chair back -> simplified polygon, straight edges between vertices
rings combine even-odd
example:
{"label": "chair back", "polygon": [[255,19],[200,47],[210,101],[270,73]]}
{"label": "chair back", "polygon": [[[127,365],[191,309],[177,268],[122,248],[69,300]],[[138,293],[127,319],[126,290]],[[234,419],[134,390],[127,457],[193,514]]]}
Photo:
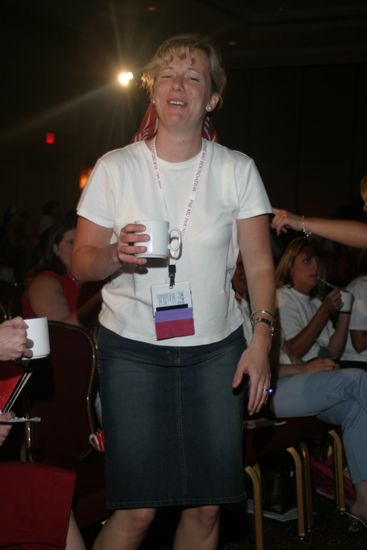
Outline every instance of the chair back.
{"label": "chair back", "polygon": [[97,372],[96,349],[93,339],[84,329],[57,321],[49,321],[50,351],[49,358],[31,361],[33,368],[33,372],[26,388],[28,405],[27,412],[29,416],[41,416],[41,423],[26,422],[26,440],[27,460],[35,462],[39,462],[76,471],[76,483],[74,501],[74,513],[79,526],[83,528],[105,520],[108,515],[106,504],[105,486],[104,455],[93,450],[89,443],[89,434],[95,430],[93,389]]}
{"label": "chair back", "polygon": [[89,435],[91,433],[90,414],[88,399],[91,376],[95,369],[96,357],[96,350],[94,342],[87,332],[82,328],[56,321],[49,321],[50,355],[47,359],[36,360],[32,362],[33,372],[26,388],[29,416],[41,416],[41,423],[28,423],[26,442],[29,459],[33,461],[75,470],[83,457],[90,452]]}
{"label": "chair back", "polygon": [[296,446],[302,441],[307,439],[316,438],[328,433],[334,426],[321,421],[315,416],[309,417],[290,417],[282,419],[275,419],[262,423],[255,420],[252,429],[246,429],[246,422],[244,433],[244,456],[245,464],[252,466],[257,462],[259,457],[275,452],[286,449],[287,447]]}

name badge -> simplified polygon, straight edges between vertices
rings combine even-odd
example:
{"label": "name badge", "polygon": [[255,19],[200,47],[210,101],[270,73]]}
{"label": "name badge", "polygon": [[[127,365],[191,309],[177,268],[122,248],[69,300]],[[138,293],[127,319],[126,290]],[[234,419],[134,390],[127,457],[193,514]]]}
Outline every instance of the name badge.
{"label": "name badge", "polygon": [[170,284],[153,285],[151,289],[152,295],[153,314],[155,322],[157,340],[167,339],[176,337],[187,336],[195,334],[193,312],[191,292],[189,283],[185,281],[183,282],[176,282],[171,289]]}

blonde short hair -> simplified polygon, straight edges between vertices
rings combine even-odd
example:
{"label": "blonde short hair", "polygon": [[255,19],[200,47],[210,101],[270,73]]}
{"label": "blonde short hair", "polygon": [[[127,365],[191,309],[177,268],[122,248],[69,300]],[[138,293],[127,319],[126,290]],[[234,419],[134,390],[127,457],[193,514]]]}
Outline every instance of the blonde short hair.
{"label": "blonde short hair", "polygon": [[202,51],[208,56],[210,71],[211,89],[211,93],[217,93],[222,97],[226,82],[226,74],[222,64],[221,56],[211,40],[207,37],[196,34],[185,34],[172,37],[163,42],[145,68],[142,77],[143,86],[147,89],[151,97],[152,97],[155,80],[162,63],[168,62],[176,56],[184,58],[192,56],[192,52],[196,49]]}

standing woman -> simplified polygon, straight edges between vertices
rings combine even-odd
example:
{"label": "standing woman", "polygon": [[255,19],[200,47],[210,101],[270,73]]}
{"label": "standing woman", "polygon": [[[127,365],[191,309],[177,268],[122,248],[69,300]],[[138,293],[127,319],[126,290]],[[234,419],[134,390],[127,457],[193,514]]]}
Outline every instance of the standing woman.
{"label": "standing woman", "polygon": [[[107,154],[97,164],[78,206],[79,218],[72,263],[73,272],[81,280],[111,279],[103,289],[103,304],[100,316],[99,347],[101,370],[101,393],[105,435],[108,505],[115,512],[102,530],[95,544],[96,549],[135,549],[139,547],[158,507],[183,506],[174,541],[175,550],[190,548],[210,550],[218,545],[219,504],[243,500],[241,430],[245,387],[249,376],[248,410],[250,414],[259,411],[266,400],[270,381],[268,353],[270,347],[274,297],[273,266],[269,240],[268,217],[271,207],[254,163],[250,158],[202,138],[204,118],[220,104],[225,81],[225,74],[213,45],[201,36],[185,35],[172,38],[163,43],[149,64],[143,79],[149,89],[158,117],[158,131],[152,140],[138,142]],[[189,290],[186,300],[192,298],[193,322],[185,324],[186,330],[172,325],[171,339],[157,340],[151,294],[159,284],[169,293],[169,266],[165,263],[154,263],[138,256],[146,247],[136,243],[149,241],[143,226],[133,220],[169,220],[170,227],[180,227],[183,235],[181,252],[176,262],[176,283],[183,282]],[[245,264],[254,316],[254,338],[247,349],[243,338],[242,317],[236,305],[231,283],[239,247]]]}

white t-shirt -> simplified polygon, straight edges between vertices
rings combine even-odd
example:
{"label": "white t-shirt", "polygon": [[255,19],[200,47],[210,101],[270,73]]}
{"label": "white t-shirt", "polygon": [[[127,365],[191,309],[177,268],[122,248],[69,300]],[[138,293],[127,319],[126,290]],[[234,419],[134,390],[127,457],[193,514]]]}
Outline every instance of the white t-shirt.
{"label": "white t-shirt", "polygon": [[[315,315],[322,302],[317,298],[311,298],[307,295],[301,293],[291,287],[283,286],[277,290],[277,302],[283,338],[286,341],[291,339],[304,329]],[[329,320],[307,353],[301,359],[307,361],[318,356],[321,347],[329,347],[329,341],[334,331],[332,323]],[[281,350],[280,361],[281,364],[289,363],[289,357]]]}
{"label": "white t-shirt", "polygon": [[353,346],[349,330],[367,330],[367,275],[363,275],[355,279],[347,286],[347,290],[353,294],[354,300],[349,327],[347,342],[344,353],[341,358],[341,360],[354,361],[367,361],[367,350],[363,350],[362,352],[357,352]]}
{"label": "white t-shirt", "polygon": [[[156,341],[150,286],[169,282],[167,267],[127,268],[102,288],[103,304],[100,316],[101,324],[114,332],[127,338],[162,345],[185,346],[206,344],[222,340],[242,324],[242,316],[236,304],[231,282],[238,253],[237,234],[235,220],[248,218],[271,212],[271,206],[255,164],[249,157],[239,152],[232,151],[218,144],[207,141],[207,152],[187,230],[183,238],[182,254],[176,265],[176,281],[189,281],[191,287],[195,328],[195,335]],[[157,159],[163,188],[163,193],[168,209],[167,214],[154,173],[151,153],[145,142],[139,142],[104,155],[97,163],[78,205],[78,214],[99,225],[114,230],[111,242],[115,242],[122,227],[137,220],[169,219],[170,227],[182,227],[183,220],[200,155],[185,162],[172,163]]]}

